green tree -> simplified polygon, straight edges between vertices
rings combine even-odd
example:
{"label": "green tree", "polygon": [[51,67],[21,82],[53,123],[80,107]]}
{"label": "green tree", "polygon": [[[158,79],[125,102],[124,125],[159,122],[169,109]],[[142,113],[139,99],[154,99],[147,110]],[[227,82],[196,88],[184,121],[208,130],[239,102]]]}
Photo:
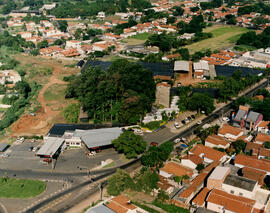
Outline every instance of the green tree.
{"label": "green tree", "polygon": [[147,152],[142,155],[141,161],[144,166],[155,168],[160,168],[163,166],[163,162],[164,162],[169,158],[170,154],[173,150],[173,143],[169,141],[164,143],[159,146],[150,146]]}
{"label": "green tree", "polygon": [[164,202],[169,199],[169,195],[163,190],[161,190],[163,189],[159,190],[159,192],[157,196],[156,201],[164,203],[162,202]]}
{"label": "green tree", "polygon": [[205,168],[204,164],[201,163],[197,165],[195,169],[199,172]]}
{"label": "green tree", "polygon": [[270,149],[270,142],[268,141],[267,140],[264,144],[264,148]]}
{"label": "green tree", "polygon": [[78,121],[79,114],[80,110],[80,105],[78,104],[73,103],[69,105],[64,109],[64,116],[65,120],[71,123],[77,123]]}
{"label": "green tree", "polygon": [[188,109],[191,110],[197,110],[197,112],[205,111],[206,114],[209,114],[215,109],[214,104],[214,99],[207,94],[203,93],[194,93],[191,97],[188,102]]}
{"label": "green tree", "polygon": [[58,26],[59,30],[63,32],[67,32],[67,30],[68,24],[66,20],[61,20],[59,21],[58,22]]}
{"label": "green tree", "polygon": [[150,193],[153,189],[157,189],[158,187],[158,185],[159,177],[157,173],[148,168],[143,168],[141,171],[139,176],[135,179],[136,181],[136,188],[140,190],[138,191],[142,190],[147,193]]}
{"label": "green tree", "polygon": [[237,140],[234,142],[232,142],[232,145],[235,150],[236,154],[239,154],[240,152],[244,152],[246,145],[246,143],[242,140]]}
{"label": "green tree", "polygon": [[40,49],[48,47],[48,41],[46,40],[44,40],[42,41],[37,44],[37,48]]}
{"label": "green tree", "polygon": [[134,187],[134,183],[132,179],[128,173],[123,170],[119,169],[117,169],[116,173],[111,177],[108,180],[107,191],[109,195],[117,196],[118,195],[123,191],[129,188],[133,188]]}
{"label": "green tree", "polygon": [[118,152],[123,153],[125,154],[128,159],[135,158],[140,154],[144,152],[146,148],[146,143],[141,136],[137,135],[130,131],[125,131],[127,132],[122,133],[118,138],[112,141],[113,146],[115,147]]}

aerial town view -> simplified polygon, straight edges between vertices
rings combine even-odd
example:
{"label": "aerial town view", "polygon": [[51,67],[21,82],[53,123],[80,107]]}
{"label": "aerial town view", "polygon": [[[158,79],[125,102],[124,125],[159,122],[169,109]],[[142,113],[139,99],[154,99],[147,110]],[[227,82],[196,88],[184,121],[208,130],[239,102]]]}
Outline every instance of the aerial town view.
{"label": "aerial town view", "polygon": [[270,213],[270,1],[264,0],[0,0],[0,213],[223,213]]}

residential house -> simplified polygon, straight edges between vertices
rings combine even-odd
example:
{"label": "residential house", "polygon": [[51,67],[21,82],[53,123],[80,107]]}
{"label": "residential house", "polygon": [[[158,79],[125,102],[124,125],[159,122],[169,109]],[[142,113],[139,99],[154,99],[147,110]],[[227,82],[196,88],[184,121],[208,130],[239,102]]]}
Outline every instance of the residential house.
{"label": "residential house", "polygon": [[235,116],[233,113],[232,119],[233,123],[233,126],[238,127],[239,127],[243,128],[245,125],[245,121],[247,117],[249,111],[249,107],[240,105],[238,110]]}
{"label": "residential house", "polygon": [[180,56],[180,54],[178,53],[174,54],[168,55],[167,56],[163,56],[162,59],[164,61],[169,61],[178,59]]}
{"label": "residential house", "polygon": [[[159,189],[163,190],[164,191],[168,194],[170,195],[174,190],[174,186],[171,184],[170,184],[168,180],[162,176],[159,175],[158,188]],[[154,190],[155,194],[158,194],[159,190],[155,189]]]}
{"label": "residential house", "polygon": [[80,41],[72,40],[67,40],[66,43],[66,49],[73,48],[77,49],[78,48],[81,46],[81,42]]}
{"label": "residential house", "polygon": [[189,168],[193,169],[197,169],[196,168],[198,164],[202,164],[203,163],[203,159],[197,155],[189,154],[187,155],[183,157],[182,156],[181,163],[182,165]]}
{"label": "residential house", "polygon": [[267,175],[270,175],[270,161],[260,160],[262,159],[256,159],[253,157],[241,154],[238,154],[235,159],[234,162],[235,166],[240,167],[240,168],[247,167],[259,170],[260,171],[268,172],[267,173]]}
{"label": "residential house", "polygon": [[270,142],[270,135],[266,134],[258,133],[255,139],[255,143],[262,144],[264,144],[266,142]]}
{"label": "residential house", "polygon": [[213,161],[217,161],[224,162],[226,158],[227,157],[225,153],[218,151],[209,147],[205,146],[201,144],[196,144],[189,152],[189,154],[193,154],[198,156],[202,158],[203,159],[205,163],[212,163]]}
{"label": "residential house", "polygon": [[211,190],[212,189],[218,189],[222,190],[222,185],[226,178],[230,173],[231,169],[229,167],[225,167],[217,166],[208,178],[207,181],[207,188]]}
{"label": "residential house", "polygon": [[105,12],[101,11],[100,13],[99,11],[96,17],[102,19],[104,19],[106,17]]}
{"label": "residential house", "polygon": [[255,112],[251,111],[248,114],[247,119],[246,117],[245,125],[246,129],[250,130],[254,130],[257,129],[258,125],[263,119],[263,115],[260,113]]}
{"label": "residential house", "polygon": [[63,49],[57,46],[51,46],[47,48],[44,48],[40,49],[40,53],[41,55],[50,56],[54,56],[58,54],[63,51]]}
{"label": "residential house", "polygon": [[160,169],[160,170],[159,174],[164,177],[166,178],[170,178],[174,176],[178,176],[180,177],[184,175],[186,175],[190,177],[193,175],[193,171],[190,169],[186,167],[184,167],[177,163],[173,162],[167,162],[169,163],[165,163],[164,167]]}
{"label": "residential house", "polygon": [[92,48],[93,51],[107,51],[109,46],[111,46],[110,43],[109,43],[105,41],[99,41],[101,42],[97,42],[93,43]]}
{"label": "residential house", "polygon": [[225,149],[229,148],[230,145],[231,144],[222,137],[217,135],[210,135],[206,138],[205,142],[205,146],[207,146],[213,148],[215,147]]}
{"label": "residential house", "polygon": [[80,55],[80,53],[76,50],[78,49],[73,49],[75,48],[71,49],[64,50],[58,54],[61,56],[68,57],[75,57]]}
{"label": "residential house", "polygon": [[258,132],[265,134],[268,134],[269,132],[270,121],[261,121],[258,125]]}
{"label": "residential house", "polygon": [[193,206],[196,206],[196,210],[199,207],[205,207],[206,201],[205,203],[206,198],[208,195],[210,191],[211,190],[206,187],[204,187],[195,197],[192,201],[191,200]]}
{"label": "residential house", "polygon": [[206,208],[215,212],[222,213],[253,213],[254,206],[255,202],[255,200],[242,197],[242,196],[233,195],[218,189],[214,189],[210,191],[206,200]]}
{"label": "residential house", "polygon": [[112,33],[105,33],[103,37],[104,40],[117,40],[121,38],[119,35],[116,35]]}
{"label": "residential house", "polygon": [[17,34],[21,35],[21,37],[25,39],[33,37],[32,36],[32,32],[20,32]]}
{"label": "residential house", "polygon": [[218,131],[218,135],[232,141],[236,140],[241,136],[245,133],[244,132],[243,130],[232,126],[227,124],[224,124]]}
{"label": "residential house", "polygon": [[264,181],[265,178],[267,173],[264,171],[259,171],[259,170],[247,167],[243,167],[241,170],[241,172],[242,176],[248,179],[253,180],[258,182],[258,185],[263,186],[265,184]]}
{"label": "residential house", "polygon": [[112,198],[109,202],[108,200],[108,205],[106,202],[106,206],[112,210],[117,213],[125,213],[123,212],[130,213],[135,213],[139,212],[143,213],[147,213],[148,212],[138,207],[131,203],[131,202],[127,197],[123,195],[119,195],[119,196]]}

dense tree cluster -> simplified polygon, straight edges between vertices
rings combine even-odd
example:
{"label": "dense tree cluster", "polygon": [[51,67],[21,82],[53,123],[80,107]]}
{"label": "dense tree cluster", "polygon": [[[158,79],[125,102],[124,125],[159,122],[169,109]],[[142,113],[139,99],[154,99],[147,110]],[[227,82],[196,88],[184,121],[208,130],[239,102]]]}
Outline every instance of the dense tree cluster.
{"label": "dense tree cluster", "polygon": [[222,0],[213,0],[209,2],[201,2],[200,5],[202,9],[203,10],[217,8],[221,6],[222,6],[223,2]]}
{"label": "dense tree cluster", "polygon": [[192,89],[191,87],[187,87],[181,86],[183,87],[179,87],[178,91],[179,97],[178,106],[180,111],[193,110],[191,111],[195,110],[200,113],[202,111],[203,111],[207,114],[209,114],[215,109],[214,104],[214,99],[207,94],[205,93],[192,93]]}
{"label": "dense tree cluster", "polygon": [[152,21],[157,19],[166,18],[169,16],[168,13],[162,12],[156,12],[152,9],[150,9],[143,11],[143,13],[145,15],[142,16],[140,21],[143,23]]}
{"label": "dense tree cluster", "polygon": [[72,2],[68,1],[60,3],[57,7],[49,12],[59,18],[68,17],[79,17],[79,16],[83,18],[89,16],[93,16],[97,15],[98,12],[103,11],[107,14],[113,14],[116,12],[126,12],[127,8],[136,9],[140,11],[144,10],[143,9],[151,7],[151,3],[148,2],[150,1],[142,0],[134,0],[130,1],[126,0],[98,0],[94,1],[82,1]]}
{"label": "dense tree cluster", "polygon": [[225,78],[225,79],[220,86],[218,94],[219,99],[223,101],[225,101],[229,100],[233,97],[238,95],[238,93],[248,87],[261,80],[263,78],[258,76],[253,76],[249,75],[245,76],[245,78],[242,77],[242,71],[240,70],[237,71],[236,70],[232,76],[232,77]]}
{"label": "dense tree cluster", "polygon": [[131,131],[125,131],[125,132],[121,134],[118,138],[112,141],[112,143],[116,150],[121,153],[124,153],[125,155],[128,159],[135,158],[140,154],[144,152],[146,148],[146,143],[140,135],[136,135]]}
{"label": "dense tree cluster", "polygon": [[247,5],[239,8],[238,11],[238,15],[240,16],[246,14],[250,14],[252,12],[260,13],[263,14],[270,15],[270,6],[260,1],[261,2],[256,3],[252,5]]}
{"label": "dense tree cluster", "polygon": [[29,41],[27,41],[24,39],[19,35],[13,36],[8,33],[10,32],[5,31],[2,33],[0,33],[0,47],[2,46],[6,46],[13,50],[20,51],[22,52],[23,50],[23,48],[31,48],[35,47],[34,43]]}
{"label": "dense tree cluster", "polygon": [[255,31],[252,31],[245,33],[242,35],[241,36],[237,42],[237,45],[247,45],[252,46],[258,48],[266,48],[270,46],[270,27],[267,27],[263,32],[257,35]]}
{"label": "dense tree cluster", "polygon": [[189,33],[195,33],[202,32],[204,27],[206,27],[206,22],[205,24],[204,19],[202,15],[197,15],[199,16],[193,16],[191,21],[188,23],[186,23],[183,21],[178,22],[177,25],[180,34]]}
{"label": "dense tree cluster", "polygon": [[173,143],[169,141],[164,143],[159,146],[150,146],[147,152],[142,156],[141,161],[144,166],[155,168],[160,168],[162,167],[164,162],[169,159],[170,154],[173,150]]}
{"label": "dense tree cluster", "polygon": [[126,124],[133,124],[139,122],[147,111],[151,110],[151,106],[155,99],[155,84],[151,71],[143,69],[141,65],[134,63],[132,63],[122,59],[114,62],[106,72],[99,68],[89,67],[79,76],[74,79],[70,84],[67,91],[66,97],[74,97],[78,99],[85,111],[87,111],[89,116],[97,122],[114,121]]}

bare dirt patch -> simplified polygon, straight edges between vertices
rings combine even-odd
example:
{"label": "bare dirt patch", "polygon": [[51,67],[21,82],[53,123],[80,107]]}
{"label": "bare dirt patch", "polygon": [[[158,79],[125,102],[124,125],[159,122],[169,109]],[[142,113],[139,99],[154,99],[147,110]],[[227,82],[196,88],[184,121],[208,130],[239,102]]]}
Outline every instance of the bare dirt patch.
{"label": "bare dirt patch", "polygon": [[[67,83],[59,79],[60,75],[66,76],[78,73],[80,70],[65,67],[64,65],[72,62],[65,62],[59,61],[46,57],[36,57],[21,55],[16,58],[21,62],[22,65],[31,64],[36,65],[37,69],[44,68],[51,69],[52,71],[47,77],[43,77],[48,79],[46,81],[40,77],[35,76],[32,78],[40,78],[39,83],[43,86],[38,95],[37,100],[40,103],[41,107],[35,114],[35,116],[32,116],[27,113],[22,116],[22,117],[11,126],[11,131],[13,136],[24,135],[42,135],[46,134],[54,122],[65,122],[61,112],[63,108],[67,105],[68,101],[64,101],[64,94],[63,90],[65,89]],[[46,91],[52,89],[56,89],[59,93],[55,94],[54,91],[50,91],[50,98],[45,100],[44,95]],[[51,96],[55,95],[55,98],[51,97]]]}

